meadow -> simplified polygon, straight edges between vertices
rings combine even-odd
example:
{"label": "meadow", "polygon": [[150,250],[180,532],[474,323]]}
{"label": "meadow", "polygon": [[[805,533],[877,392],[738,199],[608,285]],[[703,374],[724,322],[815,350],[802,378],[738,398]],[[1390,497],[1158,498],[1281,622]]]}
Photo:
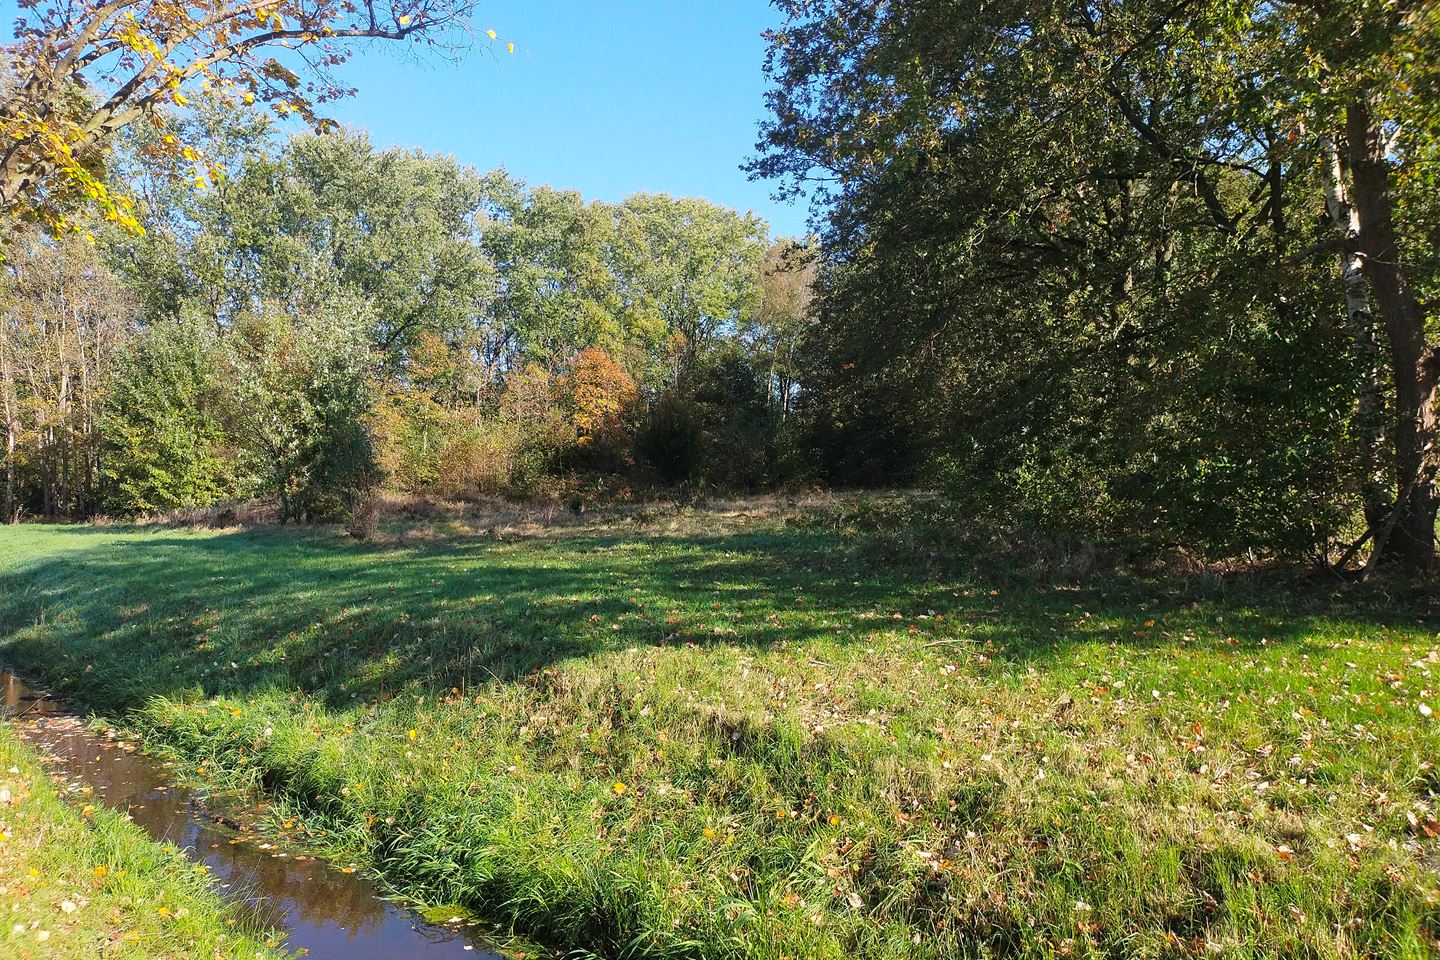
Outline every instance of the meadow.
{"label": "meadow", "polygon": [[375,542],[357,542],[337,528],[198,529],[28,525],[0,530],[0,655],[76,704],[134,732],[205,784],[264,792],[276,829],[383,877],[394,891],[423,905],[457,907],[564,954],[642,958],[1238,957],[1431,958],[1440,948],[1440,679],[1440,608],[1432,592],[1390,584],[1350,587],[1314,574],[1266,570],[1221,575],[1049,562],[970,529],[925,501],[873,499],[813,506],[779,503],[599,515],[567,522],[440,520],[387,525]]}

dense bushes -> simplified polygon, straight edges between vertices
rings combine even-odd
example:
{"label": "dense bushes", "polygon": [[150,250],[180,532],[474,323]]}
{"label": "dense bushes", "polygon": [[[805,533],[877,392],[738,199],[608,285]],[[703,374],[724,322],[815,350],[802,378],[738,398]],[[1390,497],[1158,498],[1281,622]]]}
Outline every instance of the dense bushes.
{"label": "dense bushes", "polygon": [[128,344],[111,375],[104,396],[100,426],[107,510],[121,515],[203,505],[248,492],[252,480],[226,430],[228,397],[218,374],[224,367],[221,344],[196,324],[167,324],[152,328]]}

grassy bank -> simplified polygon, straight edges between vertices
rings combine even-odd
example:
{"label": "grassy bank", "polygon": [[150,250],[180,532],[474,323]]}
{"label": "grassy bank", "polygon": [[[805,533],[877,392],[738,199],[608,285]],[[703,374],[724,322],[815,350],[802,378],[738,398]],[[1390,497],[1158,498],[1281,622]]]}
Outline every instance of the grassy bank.
{"label": "grassy bank", "polygon": [[205,876],[180,855],[154,844],[140,829],[104,807],[70,805],[60,800],[33,755],[6,726],[0,723],[0,901],[6,908],[0,928],[0,956],[22,960],[45,958],[165,960],[185,958],[226,958],[230,960],[279,960],[280,954],[238,930],[235,917],[223,904]]}
{"label": "grassy bank", "polygon": [[421,531],[377,545],[354,545],[333,531],[205,531],[25,527],[0,531],[0,654],[187,758],[208,779],[256,782],[279,798],[275,818],[379,869],[398,888],[431,904],[460,904],[547,942],[617,957],[1290,956],[1434,957],[1440,932],[1440,773],[1440,615],[1426,595],[1339,597],[1324,588],[1103,575],[1077,583],[980,571],[941,573],[900,530],[878,538],[846,523],[694,514],[525,531]]}

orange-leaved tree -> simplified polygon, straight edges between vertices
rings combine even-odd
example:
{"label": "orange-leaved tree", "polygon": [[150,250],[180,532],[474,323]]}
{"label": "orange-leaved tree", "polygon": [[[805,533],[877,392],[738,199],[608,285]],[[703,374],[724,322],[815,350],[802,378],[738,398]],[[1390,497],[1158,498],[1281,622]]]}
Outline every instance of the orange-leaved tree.
{"label": "orange-leaved tree", "polygon": [[[319,112],[322,105],[353,92],[342,85],[334,72],[363,40],[416,41],[438,51],[457,51],[466,39],[476,0],[21,0],[14,42],[4,47],[0,75],[0,217],[18,221],[40,221],[58,232],[70,226],[69,216],[82,208],[138,232],[132,203],[103,180],[103,156],[109,136],[144,116],[161,116],[164,107],[183,108],[199,97],[264,105],[278,114],[298,116],[319,129],[330,125]],[[200,186],[221,174],[194,145],[166,132],[152,160],[188,170]]]}
{"label": "orange-leaved tree", "polygon": [[626,417],[639,400],[639,389],[630,374],[609,352],[599,347],[591,347],[582,351],[576,359],[567,381],[573,404],[573,421],[580,445],[612,440],[624,433]]}

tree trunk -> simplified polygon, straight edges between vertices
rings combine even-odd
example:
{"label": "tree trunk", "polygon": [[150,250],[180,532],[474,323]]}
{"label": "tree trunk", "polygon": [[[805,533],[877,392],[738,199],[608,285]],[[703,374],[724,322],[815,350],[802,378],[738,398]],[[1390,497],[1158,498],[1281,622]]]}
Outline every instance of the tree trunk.
{"label": "tree trunk", "polygon": [[0,497],[0,523],[15,523],[18,517],[16,479],[16,460],[19,434],[18,391],[12,360],[12,331],[4,316],[0,316],[0,411],[4,417],[5,439],[5,476],[3,497]]}
{"label": "tree trunk", "polygon": [[0,517],[0,523],[16,523],[19,512],[16,505],[16,464],[18,424],[7,417],[6,428],[6,443],[5,458],[6,464],[3,500],[3,517]]}
{"label": "tree trunk", "polygon": [[[1436,389],[1440,379],[1440,358],[1426,342],[1423,317],[1413,291],[1406,282],[1393,221],[1389,163],[1385,154],[1384,135],[1369,103],[1362,99],[1351,104],[1346,113],[1346,142],[1352,185],[1351,197],[1357,226],[1356,248],[1388,340],[1396,394],[1395,453],[1397,496],[1394,510],[1398,511],[1389,547],[1403,565],[1413,570],[1427,569],[1433,561],[1437,502],[1435,484],[1440,455],[1437,450]],[[1376,550],[1387,547],[1377,542]]]}
{"label": "tree trunk", "polygon": [[1345,241],[1340,254],[1340,275],[1345,299],[1347,322],[1362,375],[1357,397],[1356,423],[1359,442],[1358,451],[1363,511],[1368,530],[1374,533],[1380,530],[1392,509],[1386,473],[1382,465],[1384,446],[1384,396],[1380,365],[1380,347],[1370,305],[1362,259],[1356,247],[1360,223],[1350,199],[1340,150],[1332,138],[1325,140],[1325,189],[1327,210],[1333,227]]}

